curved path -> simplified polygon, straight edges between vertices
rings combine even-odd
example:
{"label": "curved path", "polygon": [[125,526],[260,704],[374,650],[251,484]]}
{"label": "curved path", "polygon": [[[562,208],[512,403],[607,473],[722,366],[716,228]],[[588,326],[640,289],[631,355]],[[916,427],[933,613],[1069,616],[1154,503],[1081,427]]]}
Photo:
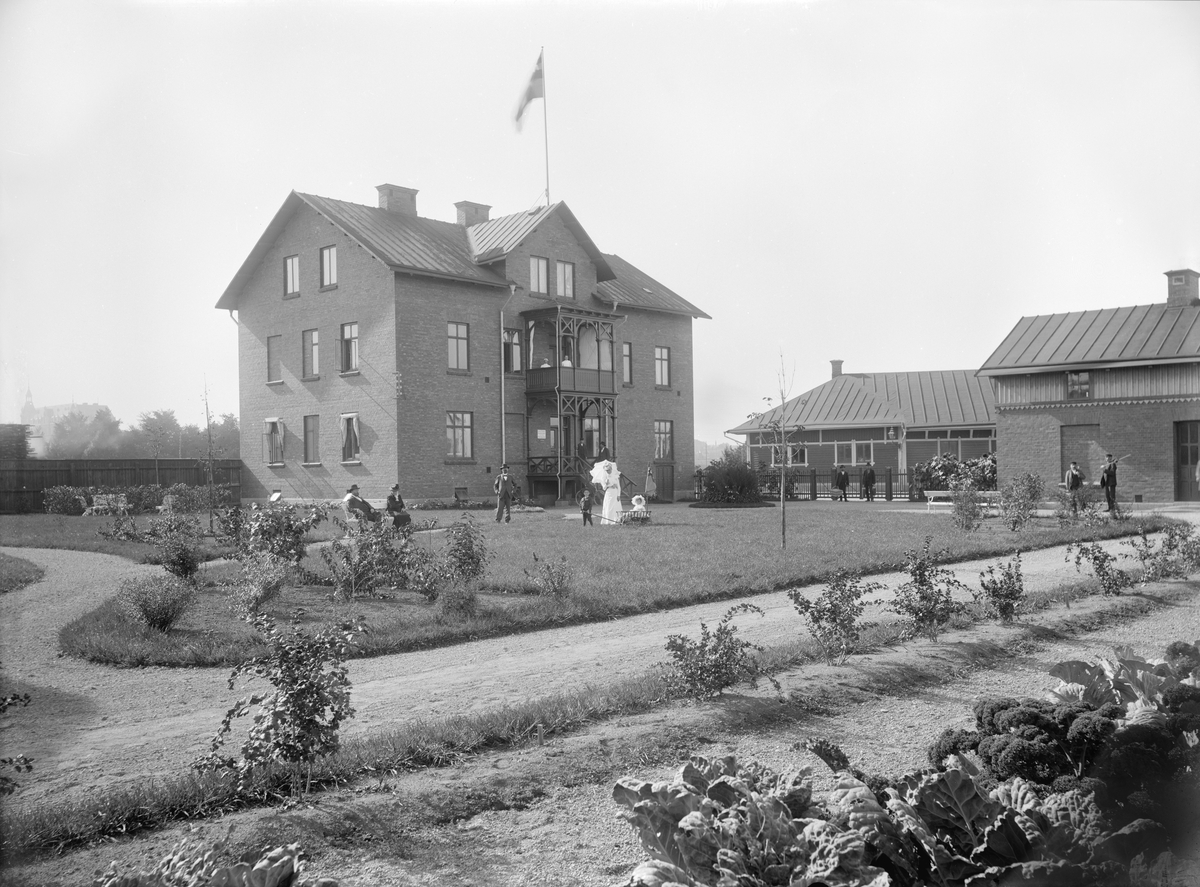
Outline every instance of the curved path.
{"label": "curved path", "polygon": [[[0,548],[6,553],[32,560],[46,570],[44,581],[0,597],[0,656],[4,692],[29,692],[35,701],[29,708],[11,712],[0,728],[0,747],[8,754],[24,753],[35,761],[35,770],[21,778],[22,789],[13,801],[24,807],[47,797],[79,796],[120,782],[182,774],[190,761],[207,750],[207,742],[241,689],[228,690],[229,669],[116,668],[91,664],[57,655],[57,629],[107,598],[122,578],[160,568],[133,564],[113,556],[58,550]],[[452,647],[352,661],[350,668],[356,717],[346,725],[345,735],[387,727],[416,717],[429,718],[483,709],[632,676],[665,659],[664,640],[671,633],[695,635],[699,621],[715,623],[732,603],[716,602],[610,621],[472,642]],[[769,646],[807,635],[784,591],[744,599],[764,609],[765,617],[744,616],[738,620],[740,637]],[[1026,590],[1048,589],[1079,578],[1059,547],[1022,556]],[[970,582],[996,558],[953,565],[958,578]],[[904,577],[895,573],[872,577],[893,589]]]}

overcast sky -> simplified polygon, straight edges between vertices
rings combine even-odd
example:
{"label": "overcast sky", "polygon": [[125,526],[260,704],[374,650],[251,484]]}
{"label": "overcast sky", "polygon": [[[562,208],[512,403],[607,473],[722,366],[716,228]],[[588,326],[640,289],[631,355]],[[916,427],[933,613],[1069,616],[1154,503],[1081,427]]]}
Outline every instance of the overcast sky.
{"label": "overcast sky", "polygon": [[495,216],[536,205],[544,188],[542,107],[536,102],[521,134],[512,115],[542,45],[546,54],[551,197],[566,201],[602,251],[618,253],[713,316],[695,323],[696,437],[713,442],[776,392],[781,353],[796,395],[828,379],[830,359],[843,359],[847,373],[978,368],[1022,315],[1165,301],[1165,271],[1200,266],[1200,3],[909,2],[651,3],[58,2],[2,0],[0,24],[0,419],[16,421],[28,384],[38,405],[99,401],[129,424],[143,411],[173,407],[183,422],[202,422],[205,381],[215,413],[237,411],[236,328],[215,303],[291,189],[372,205],[380,182],[416,187],[421,215],[452,221],[459,199],[491,204]]}

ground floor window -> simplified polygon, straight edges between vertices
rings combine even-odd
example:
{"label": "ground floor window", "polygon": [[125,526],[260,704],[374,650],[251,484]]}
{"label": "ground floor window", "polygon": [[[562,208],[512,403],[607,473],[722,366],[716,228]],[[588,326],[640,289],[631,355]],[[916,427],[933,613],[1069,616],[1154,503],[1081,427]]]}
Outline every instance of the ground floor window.
{"label": "ground floor window", "polygon": [[673,422],[669,420],[655,420],[654,424],[655,460],[673,460]]}
{"label": "ground floor window", "polygon": [[447,412],[446,432],[447,436],[447,455],[456,458],[473,458],[473,442],[472,438],[473,426],[473,414],[469,412]]}

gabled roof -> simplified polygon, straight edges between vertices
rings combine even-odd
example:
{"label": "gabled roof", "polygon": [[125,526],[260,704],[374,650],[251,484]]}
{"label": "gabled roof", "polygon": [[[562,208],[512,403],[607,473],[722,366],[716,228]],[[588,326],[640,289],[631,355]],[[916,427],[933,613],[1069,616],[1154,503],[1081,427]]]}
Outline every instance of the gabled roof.
{"label": "gabled roof", "polygon": [[777,421],[785,428],[828,429],[832,428],[901,425],[908,428],[987,425],[994,423],[994,397],[990,384],[968,370],[876,374],[842,374],[730,430],[731,434],[742,434],[764,428]]}
{"label": "gabled roof", "polygon": [[505,257],[520,245],[522,241],[544,221],[552,215],[558,215],[588,255],[596,269],[597,281],[612,280],[613,273],[603,255],[564,202],[560,202],[544,207],[536,208],[525,212],[507,215],[472,226],[466,233],[474,259],[478,263],[492,262]]}
{"label": "gabled roof", "polygon": [[1200,360],[1200,306],[1169,307],[1161,304],[1023,317],[977,372],[983,376],[1015,374],[1051,370],[1064,370],[1182,362]]}
{"label": "gabled roof", "polygon": [[609,254],[606,258],[615,274],[614,278],[598,284],[596,294],[597,298],[615,305],[638,307],[658,311],[688,315],[694,318],[712,319],[708,315],[659,282],[618,256]]}

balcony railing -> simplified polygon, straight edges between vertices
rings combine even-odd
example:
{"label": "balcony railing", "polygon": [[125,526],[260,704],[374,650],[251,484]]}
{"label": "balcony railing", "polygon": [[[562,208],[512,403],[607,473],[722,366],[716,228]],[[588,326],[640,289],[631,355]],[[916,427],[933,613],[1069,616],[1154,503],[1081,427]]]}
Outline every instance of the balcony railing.
{"label": "balcony railing", "polygon": [[615,393],[615,371],[577,367],[553,366],[526,370],[526,390],[530,392],[552,390],[557,387],[564,391],[607,394]]}

